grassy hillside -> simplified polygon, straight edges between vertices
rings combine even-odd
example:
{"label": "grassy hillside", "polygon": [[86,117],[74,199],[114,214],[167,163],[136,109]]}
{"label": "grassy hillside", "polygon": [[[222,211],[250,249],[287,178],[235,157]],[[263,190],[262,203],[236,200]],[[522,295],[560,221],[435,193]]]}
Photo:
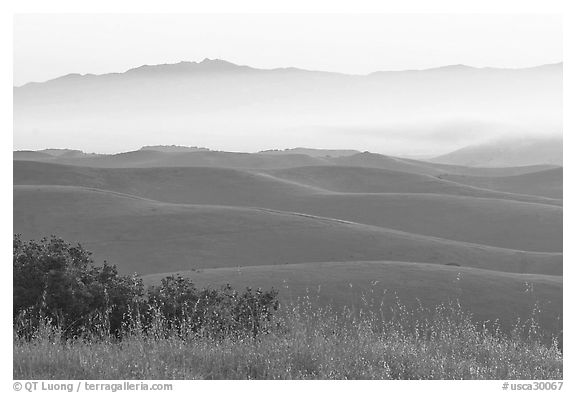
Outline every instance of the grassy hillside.
{"label": "grassy hillside", "polygon": [[14,232],[23,234],[25,238],[38,238],[53,233],[71,241],[79,241],[93,251],[98,260],[106,259],[119,267],[122,272],[137,272],[145,274],[213,267],[285,264],[330,261],[367,260],[393,260],[442,264],[450,263],[503,271],[560,275],[562,271],[562,254],[525,252],[450,241],[338,220],[287,212],[248,208],[168,204],[103,190],[58,186],[14,186]]}
{"label": "grassy hillside", "polygon": [[561,199],[563,198],[563,168],[555,168],[542,171],[512,176],[500,177],[489,177],[454,175],[443,175],[442,178],[457,182],[463,184],[506,192],[526,194]]}
{"label": "grassy hillside", "polygon": [[[558,332],[562,326],[562,278],[557,276],[526,275],[452,266],[398,262],[345,261],[340,262],[296,264],[275,266],[248,266],[240,268],[222,268],[180,272],[183,277],[189,277],[200,287],[210,286],[217,287],[229,283],[240,290],[246,287],[269,289],[273,287],[279,290],[284,305],[308,297],[316,305],[331,306],[338,310],[345,306],[355,310],[363,309],[382,310],[390,318],[391,309],[398,301],[412,311],[417,309],[420,303],[426,310],[442,303],[458,302],[466,312],[471,312],[476,322],[499,320],[502,327],[508,330],[518,319],[527,320],[538,303],[540,322],[547,332]],[[146,284],[157,284],[166,274],[144,276]]]}
{"label": "grassy hillside", "polygon": [[[79,157],[51,157],[51,162],[60,164],[104,168],[137,168],[160,167],[195,167],[199,166],[214,167],[263,169],[284,168],[303,165],[324,165],[330,162],[320,158],[314,158],[304,154],[296,154],[276,155],[210,151],[176,152],[169,152],[150,150],[140,150],[110,155],[90,155]],[[30,160],[42,160],[43,156],[18,153],[14,155],[15,159]]]}
{"label": "grassy hillside", "polygon": [[545,170],[558,168],[559,166],[547,164],[517,166],[495,167],[473,167],[460,165],[444,164],[427,161],[420,161],[409,159],[403,159],[404,161],[421,164],[425,162],[425,165],[435,169],[442,174],[467,175],[472,176],[495,177],[513,176],[543,171]]}
{"label": "grassy hillside", "polygon": [[[556,205],[561,205],[561,201],[550,198],[531,197],[520,192],[513,193],[510,191],[500,192],[484,188],[474,184],[459,184],[457,175],[452,178],[447,175],[440,177],[376,168],[331,166],[305,166],[301,167],[266,171],[277,178],[284,179],[340,193],[429,193],[501,199]],[[561,190],[561,179],[559,186]]]}
{"label": "grassy hillside", "polygon": [[205,201],[214,204],[249,206],[268,206],[283,207],[274,203],[285,203],[295,196],[342,193],[429,193],[491,198],[557,205],[561,205],[561,201],[554,199],[500,192],[468,186],[430,176],[371,168],[351,167],[309,166],[280,170],[254,171],[225,168],[196,167],[152,168],[95,168],[26,161],[14,161],[13,184],[28,185],[68,185],[101,188],[168,202],[201,203]]}
{"label": "grassy hillside", "polygon": [[508,176],[529,173],[554,168],[554,165],[535,165],[499,167],[472,167],[460,165],[438,163],[434,162],[389,156],[368,152],[364,152],[351,156],[334,158],[330,160],[333,164],[341,166],[352,166],[374,168],[386,169],[418,174],[432,175],[451,174],[455,174],[481,176]]}
{"label": "grassy hillside", "polygon": [[377,314],[364,315],[359,318],[350,314],[335,313],[330,309],[311,309],[304,302],[272,321],[282,326],[256,338],[243,336],[221,339],[199,336],[182,336],[159,321],[154,322],[156,335],[135,331],[125,336],[121,344],[109,337],[61,342],[58,331],[46,329],[31,341],[14,339],[13,379],[187,379],[402,379],[450,379],[559,380],[563,378],[562,352],[554,341],[540,339],[542,329],[536,320],[527,321],[530,327],[530,334],[508,334],[473,323],[467,314],[456,306],[440,307],[431,312],[414,312],[398,307],[393,319],[382,322]]}
{"label": "grassy hillside", "polygon": [[13,158],[14,162],[26,161],[39,162],[49,161],[53,159],[53,156],[44,152],[38,151],[23,150],[19,151],[13,151]]}
{"label": "grassy hillside", "polygon": [[275,200],[282,201],[294,196],[310,195],[330,192],[302,184],[274,178],[268,175],[227,168],[191,167],[169,168],[117,168],[109,169],[82,167],[31,162],[14,162],[14,185],[55,185],[78,186],[104,189],[167,202],[186,203],[201,203],[246,206],[256,206],[267,200]]}
{"label": "grassy hillside", "polygon": [[316,195],[293,199],[290,204],[278,206],[279,209],[302,212],[313,215],[331,217],[418,234],[460,241],[521,250],[545,252],[562,252],[562,208],[556,206],[492,199],[430,194],[335,194],[331,195]]}
{"label": "grassy hillside", "polygon": [[[430,236],[507,248],[533,251],[562,252],[562,208],[544,204],[524,203],[516,201],[435,194],[397,193],[382,194],[338,193],[284,179],[280,179],[266,175],[230,169],[207,168],[97,169],[19,162],[14,165],[14,184],[51,184],[93,187],[125,193],[165,202],[178,203],[258,207],[334,218]],[[422,184],[421,177],[393,172],[391,176],[375,178],[385,188],[387,178],[393,187],[410,191],[424,186],[448,189],[440,181]]]}
{"label": "grassy hillside", "polygon": [[489,168],[444,164],[418,160],[388,156],[369,152],[342,155],[338,154],[332,157],[320,156],[316,153],[308,153],[309,149],[297,149],[279,154],[253,153],[241,153],[218,151],[163,151],[151,149],[140,149],[140,150],[108,155],[100,154],[64,154],[60,155],[46,154],[50,150],[38,151],[15,151],[12,158],[16,161],[29,161],[50,162],[56,164],[104,168],[137,168],[172,167],[207,167],[249,169],[273,169],[292,168],[304,166],[347,166],[383,169],[417,174],[432,175],[453,174],[477,176],[509,176],[529,173],[556,168],[552,165],[537,165],[514,167]]}

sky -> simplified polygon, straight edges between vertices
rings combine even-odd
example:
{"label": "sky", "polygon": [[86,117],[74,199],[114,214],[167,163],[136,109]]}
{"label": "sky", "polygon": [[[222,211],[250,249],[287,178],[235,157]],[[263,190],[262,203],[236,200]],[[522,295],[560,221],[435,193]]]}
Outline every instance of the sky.
{"label": "sky", "polygon": [[[44,81],[70,74],[101,74],[122,72],[139,66],[217,59],[264,69],[286,67],[357,74],[391,70],[424,69],[459,64],[478,67],[523,68],[562,62],[562,16],[547,14],[188,14],[17,14],[14,20],[14,86]],[[131,150],[147,144],[197,145],[219,150],[250,151],[301,146],[324,148],[352,148],[389,154],[428,155],[444,153],[498,135],[521,135],[530,132],[561,133],[561,87],[545,78],[530,79],[512,86],[514,98],[497,101],[506,95],[504,86],[496,85],[500,96],[485,98],[481,93],[489,87],[482,85],[471,96],[479,102],[465,106],[465,93],[454,102],[436,97],[451,91],[446,84],[427,93],[422,85],[410,94],[416,99],[403,102],[406,91],[383,102],[386,89],[355,97],[345,88],[340,96],[321,97],[311,104],[284,96],[260,106],[247,105],[243,100],[238,108],[229,108],[225,116],[214,116],[210,110],[177,113],[183,117],[167,115],[160,107],[135,115],[124,109],[146,99],[151,96],[126,98],[110,110],[108,96],[98,101],[103,107],[75,105],[58,107],[59,96],[50,97],[44,107],[27,106],[22,100],[14,108],[14,145],[15,149],[74,148],[90,152],[115,152]],[[242,90],[241,84],[223,97],[235,102],[229,96]],[[420,105],[414,102],[420,97],[435,97]],[[340,98],[347,103],[337,110]],[[459,138],[441,138],[454,134]]]}
{"label": "sky", "polygon": [[216,58],[260,68],[292,67],[357,74],[363,74],[383,70],[422,69],[454,64],[511,68],[520,68],[562,61],[562,29],[560,16],[540,14],[507,15],[457,14],[222,14],[17,14],[14,21],[14,85],[19,86],[32,81],[40,82],[71,73],[101,73],[120,72],[145,64],[160,64]]}

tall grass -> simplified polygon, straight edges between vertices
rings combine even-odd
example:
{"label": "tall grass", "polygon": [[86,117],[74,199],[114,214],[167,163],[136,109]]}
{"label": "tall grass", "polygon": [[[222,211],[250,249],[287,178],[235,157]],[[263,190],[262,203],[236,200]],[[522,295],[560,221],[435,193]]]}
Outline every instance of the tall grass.
{"label": "tall grass", "polygon": [[556,340],[546,340],[536,319],[520,323],[511,331],[504,333],[495,324],[489,327],[473,323],[470,314],[461,310],[457,303],[426,310],[421,307],[411,311],[397,303],[391,316],[384,318],[382,313],[345,310],[336,311],[328,307],[314,307],[310,301],[299,301],[282,309],[257,336],[239,333],[221,336],[170,329],[159,313],[148,330],[140,329],[136,323],[125,331],[121,339],[103,333],[85,337],[65,340],[57,327],[45,323],[30,340],[14,337],[13,375],[15,379],[562,379],[562,354]]}

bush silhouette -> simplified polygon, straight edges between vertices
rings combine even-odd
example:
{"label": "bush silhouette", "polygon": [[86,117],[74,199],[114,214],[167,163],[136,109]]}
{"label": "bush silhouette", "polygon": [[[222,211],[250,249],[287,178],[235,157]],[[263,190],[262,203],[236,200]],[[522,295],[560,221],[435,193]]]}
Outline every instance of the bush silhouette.
{"label": "bush silhouette", "polygon": [[111,335],[119,338],[137,324],[148,331],[158,324],[164,325],[162,331],[222,336],[238,333],[257,335],[263,330],[264,323],[271,320],[273,313],[278,309],[277,290],[265,292],[248,288],[243,292],[237,292],[227,285],[219,289],[197,289],[191,280],[178,276],[170,276],[163,279],[159,285],[145,289],[141,278],[137,275],[129,276],[119,275],[116,267],[105,263],[101,266],[95,265],[90,253],[79,244],[74,246],[54,236],[36,241],[24,242],[19,234],[13,237],[13,316],[16,333],[22,337],[32,337],[42,323],[48,323],[61,329],[64,338],[98,334]]}
{"label": "bush silhouette", "polygon": [[105,323],[108,331],[114,333],[119,331],[123,320],[131,308],[136,310],[143,299],[144,287],[140,278],[136,276],[119,276],[116,267],[105,263],[101,266],[95,266],[90,253],[80,245],[73,246],[56,237],[44,238],[39,241],[23,242],[20,236],[15,235],[13,241],[13,314],[24,328],[23,334],[29,334],[36,328],[41,320],[45,320],[62,328],[65,336],[76,336],[87,330],[93,333]]}
{"label": "bush silhouette", "polygon": [[259,290],[253,291],[250,287],[241,293],[236,291],[229,285],[216,289],[207,288],[198,290],[190,279],[179,276],[170,276],[163,279],[160,285],[149,288],[147,299],[150,308],[158,311],[167,325],[165,331],[172,331],[176,330],[182,333],[201,333],[213,336],[228,336],[235,333],[250,333],[254,336],[261,332],[264,324],[270,321],[279,304],[277,298],[278,292],[273,290],[266,292]]}

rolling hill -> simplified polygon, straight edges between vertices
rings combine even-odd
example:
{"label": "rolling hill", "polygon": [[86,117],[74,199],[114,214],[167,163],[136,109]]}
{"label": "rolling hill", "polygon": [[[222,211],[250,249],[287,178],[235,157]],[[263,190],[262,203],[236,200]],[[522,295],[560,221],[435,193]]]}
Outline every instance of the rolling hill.
{"label": "rolling hill", "polygon": [[[560,205],[562,203],[553,197],[535,198],[525,195],[521,191],[530,191],[529,187],[510,187],[510,190],[499,190],[503,192],[495,192],[489,187],[482,188],[481,182],[464,184],[467,178],[462,176],[465,181],[459,182],[460,177],[456,175],[433,176],[375,168],[361,167],[324,166],[317,167],[306,166],[302,167],[266,171],[275,177],[340,193],[417,193],[440,194],[515,200],[519,201]],[[561,175],[554,185],[556,190],[562,189]],[[550,186],[550,182],[540,185],[541,189],[545,189]],[[530,184],[530,176],[526,176],[526,184]],[[506,183],[504,178],[497,182],[502,184]],[[532,179],[536,185],[540,179]],[[489,177],[485,184],[491,184]]]}
{"label": "rolling hill", "polygon": [[414,164],[426,166],[435,170],[434,175],[450,174],[457,175],[464,175],[486,177],[502,177],[519,175],[543,171],[545,170],[559,168],[559,165],[547,165],[549,164],[499,167],[477,167],[458,165],[444,164],[433,162],[417,160],[406,158],[402,158],[403,161]]}
{"label": "rolling hill", "polygon": [[[267,204],[269,200],[280,200],[299,195],[346,193],[424,193],[469,196],[512,200],[561,206],[562,202],[556,199],[501,192],[456,183],[450,178],[446,180],[435,177],[373,168],[320,166],[300,167],[283,170],[241,170],[226,168],[196,167],[122,168],[94,168],[25,161],[13,161],[14,184],[46,185],[73,185],[106,189],[132,194],[162,201],[173,202],[196,203],[204,197],[211,198],[212,203],[247,205],[260,203]],[[235,202],[231,203],[229,196],[233,186]]]}
{"label": "rolling hill", "polygon": [[[557,333],[562,327],[562,277],[507,273],[462,267],[399,262],[365,261],[344,262],[312,263],[266,266],[249,266],[238,268],[223,268],[178,272],[182,276],[191,278],[200,287],[208,286],[216,287],[230,283],[234,288],[242,289],[247,287],[267,289],[278,288],[282,300],[287,307],[298,299],[309,298],[314,304],[329,305],[337,310],[345,306],[354,309],[370,309],[387,314],[398,300],[410,310],[417,310],[420,304],[427,308],[451,301],[459,303],[464,310],[473,312],[474,318],[478,322],[499,320],[506,331],[515,323],[517,318],[524,320],[529,319],[537,303],[540,310],[538,317],[545,330]],[[158,284],[165,274],[144,276],[145,284]]]}
{"label": "rolling hill", "polygon": [[283,264],[332,261],[387,260],[440,264],[455,263],[461,265],[508,272],[562,275],[562,255],[555,253],[538,253],[490,247],[423,236],[324,217],[256,208],[168,204],[104,190],[61,186],[14,186],[14,232],[23,234],[25,238],[38,238],[52,233],[73,242],[80,242],[95,253],[96,260],[105,259],[118,266],[121,272],[148,274],[204,268]]}
{"label": "rolling hill", "polygon": [[[92,187],[119,192],[170,203],[197,204],[256,207],[334,218],[424,235],[506,248],[533,251],[562,252],[562,207],[552,205],[448,194],[451,186],[453,190],[467,190],[466,187],[427,178],[414,177],[407,174],[387,173],[379,187],[386,187],[386,178],[399,192],[377,194],[369,193],[340,193],[264,174],[219,168],[161,168],[104,170],[100,169],[58,166],[26,162],[14,162],[14,184],[40,185],[45,184]],[[415,188],[431,187],[429,192],[439,192],[440,185],[446,194],[414,193]]]}
{"label": "rolling hill", "polygon": [[443,175],[440,177],[462,184],[467,184],[476,187],[514,193],[526,194],[561,199],[563,198],[563,168],[556,168],[546,170],[513,176],[499,177],[486,177],[474,176],[452,175]]}
{"label": "rolling hill", "polygon": [[355,155],[361,153],[357,150],[345,149],[318,149],[298,147],[299,148],[293,148],[281,150],[270,150],[260,151],[259,154],[279,155],[294,154],[304,154],[313,157],[325,158],[330,157],[339,157]]}
{"label": "rolling hill", "polygon": [[28,162],[14,162],[13,181],[15,185],[57,185],[89,187],[110,190],[165,202],[249,206],[258,206],[269,201],[285,201],[298,196],[329,193],[329,191],[298,183],[275,178],[268,175],[226,168],[194,167],[152,168],[95,168]]}
{"label": "rolling hill", "polygon": [[441,176],[446,174],[491,177],[512,176],[559,168],[554,165],[531,165],[515,167],[474,167],[444,164],[390,156],[368,152],[349,154],[345,151],[338,151],[318,149],[290,149],[279,151],[252,153],[237,153],[179,146],[146,146],[138,150],[114,154],[99,154],[74,151],[70,154],[61,154],[65,149],[47,149],[36,151],[13,151],[13,161],[33,161],[67,165],[103,168],[145,168],[168,167],[210,167],[259,170],[295,168],[305,166],[335,166],[373,168],[424,175]]}
{"label": "rolling hill", "polygon": [[161,167],[209,167],[263,169],[285,168],[303,165],[319,165],[328,164],[324,159],[314,158],[304,154],[295,154],[277,155],[223,152],[199,150],[195,151],[176,151],[168,149],[154,149],[146,148],[140,150],[108,155],[104,154],[92,154],[76,157],[35,155],[30,152],[14,152],[14,160],[45,161],[59,164],[103,168],[138,168]]}
{"label": "rolling hill", "polygon": [[514,249],[548,252],[562,252],[562,208],[557,206],[492,199],[432,194],[391,194],[326,194],[296,198],[289,204],[273,208],[329,217],[429,236]]}

